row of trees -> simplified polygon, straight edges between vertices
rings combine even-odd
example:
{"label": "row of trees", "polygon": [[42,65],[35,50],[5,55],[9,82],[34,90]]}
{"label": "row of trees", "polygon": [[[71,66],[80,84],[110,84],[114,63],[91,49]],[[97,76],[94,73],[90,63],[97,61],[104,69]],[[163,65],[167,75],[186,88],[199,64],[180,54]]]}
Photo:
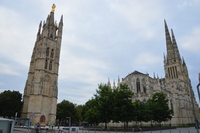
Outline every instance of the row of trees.
{"label": "row of trees", "polygon": [[105,84],[100,84],[97,90],[95,95],[83,105],[77,105],[65,100],[57,105],[57,118],[60,120],[66,120],[66,117],[71,117],[73,123],[79,123],[85,121],[93,125],[97,125],[100,123],[105,123],[105,128],[107,128],[107,123],[111,122],[123,122],[125,127],[129,124],[127,123],[133,121],[140,122],[156,122],[160,123],[163,121],[167,121],[172,118],[172,110],[169,109],[168,105],[168,101],[164,93],[160,92],[154,94],[151,98],[144,102],[138,100],[132,103],[132,98],[134,94],[129,88],[127,84],[120,84],[120,88],[112,89]]}
{"label": "row of trees", "polygon": [[111,89],[109,86],[101,84],[94,97],[85,104],[86,111],[84,116],[87,121],[92,124],[105,123],[105,128],[107,127],[107,123],[111,121],[114,122],[124,122],[127,127],[128,122],[134,121],[139,122],[143,122],[141,121],[147,122],[151,121],[152,122],[154,121],[160,123],[163,121],[167,121],[172,118],[172,110],[169,109],[168,105],[168,101],[164,93],[160,92],[159,93],[155,93],[152,97],[145,102],[139,101],[132,102],[132,97],[134,96],[133,92],[129,89],[128,85],[124,84],[120,84],[120,87],[116,89]]}
{"label": "row of trees", "polygon": [[[111,89],[108,85],[104,84],[100,84],[93,97],[84,104],[86,105],[77,105],[66,100],[64,100],[60,103],[57,104],[57,112],[56,117],[59,122],[68,120],[67,117],[71,117],[71,123],[79,123],[86,122],[93,125],[97,125],[100,123],[105,123],[105,128],[107,128],[107,123],[111,122],[123,122],[126,127],[129,122],[133,121],[140,122],[156,122],[160,123],[163,121],[167,121],[172,118],[172,110],[169,109],[168,104],[168,100],[164,93],[160,92],[154,94],[151,98],[146,101],[132,101],[134,94],[129,88],[127,84],[120,84],[120,87],[115,89]],[[8,117],[10,118],[14,116],[17,111],[19,115],[22,108],[22,94],[17,91],[5,91],[2,93],[0,93],[0,116]]]}

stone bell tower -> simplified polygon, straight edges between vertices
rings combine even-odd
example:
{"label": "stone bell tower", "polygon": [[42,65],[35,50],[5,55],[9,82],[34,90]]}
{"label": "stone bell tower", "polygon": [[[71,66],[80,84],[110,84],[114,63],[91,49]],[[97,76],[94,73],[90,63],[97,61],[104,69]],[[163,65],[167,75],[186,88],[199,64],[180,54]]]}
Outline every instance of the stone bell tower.
{"label": "stone bell tower", "polygon": [[31,124],[32,125],[39,123],[42,125],[54,125],[56,117],[56,111],[58,91],[58,76],[59,64],[61,45],[62,36],[63,22],[63,17],[62,15],[58,26],[54,20],[55,5],[53,3],[52,9],[45,22],[40,22],[36,40],[31,59],[30,66],[26,83],[24,90],[22,115],[20,116],[24,118],[30,118]]}

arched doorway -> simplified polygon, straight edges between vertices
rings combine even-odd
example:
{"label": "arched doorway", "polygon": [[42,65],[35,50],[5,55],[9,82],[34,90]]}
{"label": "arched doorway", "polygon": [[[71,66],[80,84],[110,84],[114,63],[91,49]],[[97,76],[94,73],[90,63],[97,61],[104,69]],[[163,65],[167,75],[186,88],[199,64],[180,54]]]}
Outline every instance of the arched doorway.
{"label": "arched doorway", "polygon": [[43,114],[40,118],[40,123],[44,123],[45,121],[45,116]]}

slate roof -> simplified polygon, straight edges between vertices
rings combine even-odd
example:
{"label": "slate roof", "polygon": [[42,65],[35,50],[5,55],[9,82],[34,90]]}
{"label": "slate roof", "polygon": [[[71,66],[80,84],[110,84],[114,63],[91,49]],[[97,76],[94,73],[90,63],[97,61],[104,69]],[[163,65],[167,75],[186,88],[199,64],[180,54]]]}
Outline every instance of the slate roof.
{"label": "slate roof", "polygon": [[144,75],[144,74],[136,70],[130,74],[140,74]]}

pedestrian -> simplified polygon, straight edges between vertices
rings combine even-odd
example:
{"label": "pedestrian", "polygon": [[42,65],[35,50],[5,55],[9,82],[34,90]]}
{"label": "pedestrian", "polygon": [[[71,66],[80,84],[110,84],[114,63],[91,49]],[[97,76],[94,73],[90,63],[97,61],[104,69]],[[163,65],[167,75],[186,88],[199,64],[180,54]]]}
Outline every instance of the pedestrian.
{"label": "pedestrian", "polygon": [[40,124],[38,123],[35,125],[35,129],[36,133],[39,133],[40,131]]}

